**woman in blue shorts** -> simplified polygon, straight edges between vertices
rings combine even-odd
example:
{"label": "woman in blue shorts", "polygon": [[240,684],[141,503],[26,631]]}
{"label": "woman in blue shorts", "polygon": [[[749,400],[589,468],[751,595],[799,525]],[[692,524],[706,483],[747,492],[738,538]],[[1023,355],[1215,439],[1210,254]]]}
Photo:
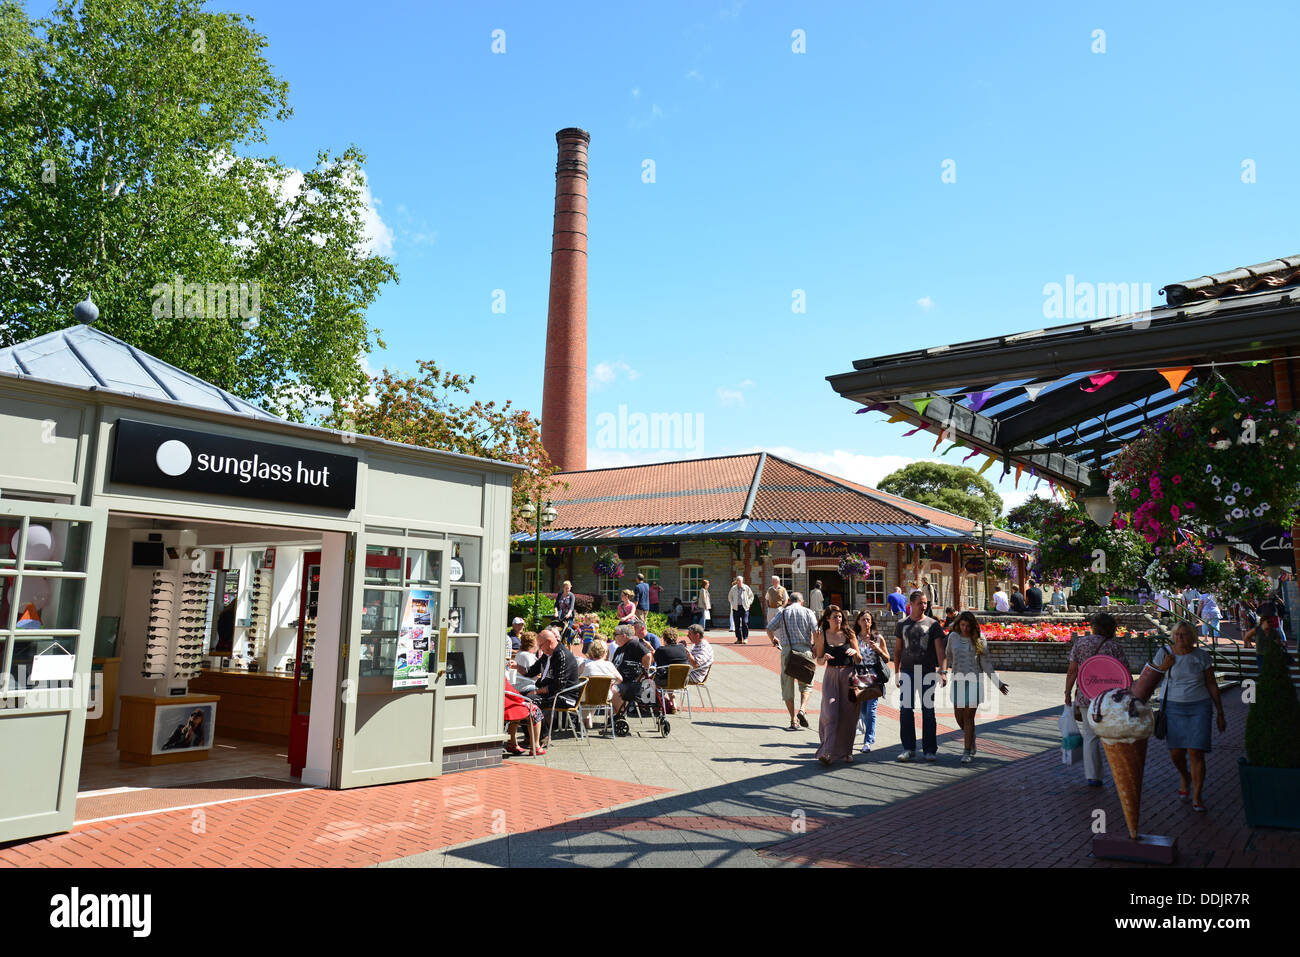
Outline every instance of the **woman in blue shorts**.
{"label": "woman in blue shorts", "polygon": [[1211,705],[1217,713],[1217,726],[1220,733],[1226,729],[1226,719],[1210,653],[1197,647],[1196,631],[1188,621],[1182,621],[1173,629],[1172,648],[1165,646],[1157,653],[1152,665],[1166,673],[1161,706],[1166,712],[1167,731],[1166,742],[1172,760],[1180,776],[1179,799],[1185,801],[1191,798],[1193,811],[1207,811],[1202,799],[1206,770],[1205,754],[1211,750]]}

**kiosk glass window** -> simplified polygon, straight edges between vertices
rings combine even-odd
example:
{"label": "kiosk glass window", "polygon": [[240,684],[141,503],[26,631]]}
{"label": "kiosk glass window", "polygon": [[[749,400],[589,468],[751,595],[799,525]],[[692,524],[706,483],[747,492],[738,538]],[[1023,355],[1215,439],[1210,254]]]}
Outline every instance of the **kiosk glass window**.
{"label": "kiosk glass window", "polygon": [[[441,594],[437,587],[441,582],[441,554],[435,550],[389,546],[372,546],[367,549],[366,583],[371,584],[382,577],[384,585],[363,589],[360,678],[391,678],[398,665],[399,650],[399,634],[405,609],[404,602],[408,587],[432,591],[428,604],[412,603],[413,625],[433,653],[431,663],[436,663],[438,657],[437,638],[442,619]],[[410,569],[404,578],[402,568]]]}
{"label": "kiosk glass window", "polygon": [[[481,583],[481,541],[478,537],[458,536],[450,536],[449,541],[450,549],[449,558],[455,561],[451,569],[450,580],[452,584],[461,583]],[[457,566],[459,566],[459,580],[457,576]]]}

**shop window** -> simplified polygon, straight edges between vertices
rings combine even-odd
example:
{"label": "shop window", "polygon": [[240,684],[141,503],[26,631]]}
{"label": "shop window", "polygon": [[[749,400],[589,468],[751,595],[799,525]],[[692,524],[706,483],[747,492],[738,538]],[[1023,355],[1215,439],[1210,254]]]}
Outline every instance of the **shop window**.
{"label": "shop window", "polygon": [[698,600],[699,592],[702,586],[703,577],[703,566],[699,565],[679,566],[679,575],[682,594],[681,598],[684,603],[689,603]]}
{"label": "shop window", "polygon": [[407,583],[414,585],[431,585],[436,586],[441,583],[442,568],[441,564],[442,558],[441,552],[425,549],[413,548],[406,551]]}
{"label": "shop window", "polygon": [[599,591],[607,607],[615,606],[621,601],[622,580],[611,576],[599,575],[598,580]]}
{"label": "shop window", "polygon": [[453,587],[451,591],[451,601],[448,611],[448,634],[475,634],[479,632],[478,621],[479,588]]}
{"label": "shop window", "polygon": [[856,608],[865,605],[884,605],[886,597],[885,572],[884,568],[874,568],[868,577],[855,579],[855,592],[857,597]]}
{"label": "shop window", "polygon": [[[453,536],[449,538],[450,548],[450,557],[453,561],[449,577],[452,582],[479,583],[481,579],[481,539],[475,537]],[[459,564],[459,573],[456,569]]]}
{"label": "shop window", "polygon": [[538,571],[535,566],[527,566],[524,568],[523,589],[523,594],[534,594],[537,587],[537,579]]}
{"label": "shop window", "polygon": [[398,547],[382,546],[368,546],[365,564],[365,583],[369,585],[400,585],[402,581],[402,549]]}

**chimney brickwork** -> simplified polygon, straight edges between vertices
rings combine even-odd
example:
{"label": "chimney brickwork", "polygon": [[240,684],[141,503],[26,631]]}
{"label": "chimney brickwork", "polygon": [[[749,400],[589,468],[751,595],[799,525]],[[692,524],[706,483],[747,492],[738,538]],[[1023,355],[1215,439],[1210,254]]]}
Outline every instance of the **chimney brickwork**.
{"label": "chimney brickwork", "polygon": [[558,149],[555,201],[541,423],[542,443],[559,471],[578,471],[586,469],[587,417],[587,260],[588,152],[589,132],[571,127],[556,133]]}

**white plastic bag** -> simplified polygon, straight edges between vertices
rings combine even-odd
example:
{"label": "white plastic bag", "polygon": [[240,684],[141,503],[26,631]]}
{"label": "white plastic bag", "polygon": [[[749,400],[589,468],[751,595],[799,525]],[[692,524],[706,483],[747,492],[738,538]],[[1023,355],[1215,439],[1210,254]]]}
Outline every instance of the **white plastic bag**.
{"label": "white plastic bag", "polygon": [[1073,714],[1073,706],[1065,705],[1058,722],[1061,734],[1061,753],[1062,763],[1066,765],[1072,765],[1082,761],[1082,749],[1083,739],[1078,725]]}

